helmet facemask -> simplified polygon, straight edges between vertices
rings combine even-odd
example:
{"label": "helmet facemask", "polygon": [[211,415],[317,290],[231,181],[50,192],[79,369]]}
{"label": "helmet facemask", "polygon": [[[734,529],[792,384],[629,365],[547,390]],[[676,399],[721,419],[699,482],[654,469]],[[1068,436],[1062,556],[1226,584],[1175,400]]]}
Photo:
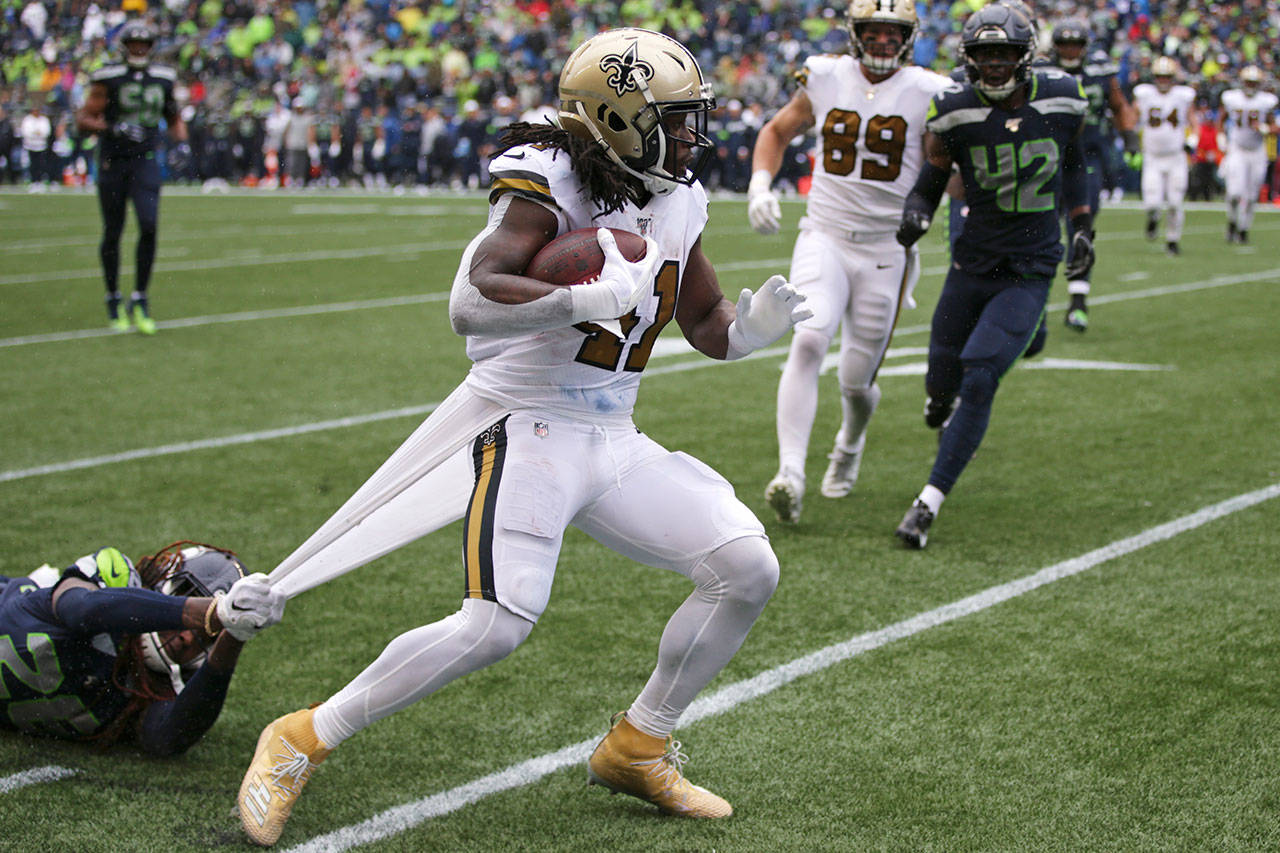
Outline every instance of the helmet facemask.
{"label": "helmet facemask", "polygon": [[[853,21],[850,27],[853,55],[865,68],[875,74],[891,74],[904,65],[911,51],[916,32],[915,27],[895,22],[883,22],[873,19],[866,21]],[[900,35],[898,42],[877,40],[871,32],[871,24],[886,23],[893,27]]]}
{"label": "helmet facemask", "polygon": [[[139,559],[138,568],[145,586],[167,595],[187,597],[213,597],[230,589],[231,585],[246,573],[243,566],[232,552],[188,541],[172,544],[155,555]],[[195,642],[200,651],[195,652],[190,638],[185,636],[193,631],[150,631],[137,638],[144,664],[152,671],[167,677],[176,694],[182,691],[187,679],[205,660],[212,641],[196,636]]]}
{"label": "helmet facemask", "polygon": [[1002,100],[1010,96],[1026,78],[1026,69],[1029,62],[1025,61],[1017,46],[1007,43],[976,45],[966,50],[966,68],[970,81],[983,95],[994,100]]}

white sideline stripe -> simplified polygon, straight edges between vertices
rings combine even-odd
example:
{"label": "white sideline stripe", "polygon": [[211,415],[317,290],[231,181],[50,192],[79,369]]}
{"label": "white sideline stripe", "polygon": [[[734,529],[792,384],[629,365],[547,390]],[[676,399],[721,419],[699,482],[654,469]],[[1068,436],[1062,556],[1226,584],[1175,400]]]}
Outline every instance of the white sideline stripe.
{"label": "white sideline stripe", "polygon": [[435,409],[438,403],[420,405],[300,425],[209,439],[177,443],[34,467],[0,472],[0,483],[40,476],[77,470],[121,462],[206,449],[220,448],[372,423],[401,417],[426,415]]}
{"label": "white sideline stripe", "polygon": [[80,771],[58,766],[44,766],[24,771],[0,778],[0,794],[8,793],[30,785],[56,781],[76,774]]}
{"label": "white sideline stripe", "polygon": [[[1232,498],[1071,559],[882,628],[824,648],[718,690],[694,701],[681,718],[684,727],[726,712],[739,705],[761,697],[804,676],[818,673],[846,660],[994,606],[1060,580],[1199,527],[1210,522],[1280,496],[1280,482]],[[599,734],[577,744],[516,764],[463,785],[385,811],[366,820],[314,838],[290,849],[289,853],[340,851],[383,839],[459,809],[495,793],[529,785],[560,769],[585,762],[599,739]]]}
{"label": "white sideline stripe", "polygon": [[[314,315],[381,308],[445,301],[450,297],[446,291],[432,293],[316,305],[198,316],[157,322],[157,329],[189,328],[208,325]],[[128,333],[104,327],[0,339],[0,348],[19,346],[38,343],[58,342],[123,335]]]}
{"label": "white sideline stripe", "polygon": [[[405,416],[427,414],[438,404],[432,403],[421,406],[408,407],[314,423],[225,437],[138,449],[120,453],[34,467],[0,472],[0,483],[145,458],[243,444],[380,421]],[[1121,301],[1271,279],[1280,278],[1280,267],[1265,271],[1231,276],[1094,298],[1093,304]],[[645,373],[651,376],[682,372],[727,364],[701,357],[693,361],[648,368]],[[775,346],[754,352],[739,361],[767,358],[786,354],[787,346]],[[895,336],[928,332],[928,323],[898,328]],[[1049,310],[1060,310],[1066,303],[1057,303],[1047,306]],[[893,375],[894,371],[890,368],[881,372],[883,376]]]}

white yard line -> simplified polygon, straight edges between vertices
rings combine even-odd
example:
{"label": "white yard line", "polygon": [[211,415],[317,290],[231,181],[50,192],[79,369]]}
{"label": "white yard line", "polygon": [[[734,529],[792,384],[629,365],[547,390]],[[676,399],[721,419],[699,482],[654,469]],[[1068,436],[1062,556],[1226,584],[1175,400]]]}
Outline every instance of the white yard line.
{"label": "white yard line", "polygon": [[[846,660],[983,610],[1251,507],[1280,495],[1280,482],[1232,498],[1046,568],[882,628],[824,648],[723,688],[696,700],[682,716],[681,724],[687,726],[763,696],[804,676],[816,674]],[[312,853],[342,851],[402,833],[434,818],[448,814],[496,793],[529,785],[561,769],[585,763],[598,740],[598,734],[560,750],[521,762],[463,785],[385,811],[366,820],[317,837],[290,849],[290,853]]]}
{"label": "white yard line", "polygon": [[80,771],[57,766],[45,766],[28,770],[0,778],[0,794],[8,793],[30,785],[56,781],[76,774]]}
{"label": "white yard line", "polygon": [[[436,404],[432,403],[300,425],[209,439],[172,444],[21,469],[0,471],[0,483],[94,467],[120,462],[282,438],[413,415],[423,415],[433,410]],[[1165,295],[1280,278],[1280,267],[1269,270],[1124,293],[1099,296],[1091,300],[1096,304]],[[708,359],[700,358],[695,361],[651,367],[645,372],[650,376],[681,372],[726,364]],[[744,360],[774,357],[785,354],[786,346],[776,346],[754,352]],[[1171,369],[1167,366],[1151,365],[1107,366],[1088,362],[1087,369]],[[917,375],[919,366],[905,366],[901,369],[885,368],[880,375]],[[926,324],[898,328],[894,336],[924,333],[930,328]],[[331,310],[355,310],[350,306],[371,307],[373,300],[368,303],[339,303]],[[430,294],[420,297],[404,297],[409,300],[436,301],[444,298],[446,294]],[[169,321],[175,323],[223,322],[217,318],[189,318],[185,321]],[[682,354],[680,343],[656,354],[662,356]],[[323,313],[327,306],[316,306],[310,309],[295,309],[302,313]],[[1048,305],[1050,310],[1060,310],[1065,304]],[[890,350],[891,356],[905,351]],[[240,315],[219,315],[223,318]],[[0,340],[0,347],[6,345],[4,340]],[[684,353],[693,352],[686,346]]]}

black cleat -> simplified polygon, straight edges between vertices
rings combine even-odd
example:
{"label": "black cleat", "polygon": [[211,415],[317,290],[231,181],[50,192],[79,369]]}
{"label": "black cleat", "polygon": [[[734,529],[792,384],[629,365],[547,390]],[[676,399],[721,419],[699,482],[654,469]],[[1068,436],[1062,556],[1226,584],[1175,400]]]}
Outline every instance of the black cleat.
{"label": "black cleat", "polygon": [[928,531],[934,519],[934,514],[922,500],[917,499],[906,514],[894,534],[908,547],[919,550],[926,546]]}
{"label": "black cleat", "polygon": [[946,427],[958,404],[958,398],[954,397],[948,400],[936,400],[927,397],[924,412],[925,423],[928,428],[940,430]]}
{"label": "black cleat", "polygon": [[1234,222],[1228,222],[1226,239],[1229,244],[1233,244],[1238,242],[1237,235],[1238,234],[1236,226]]}
{"label": "black cleat", "polygon": [[1145,236],[1148,241],[1154,241],[1156,237],[1158,225],[1158,215],[1148,215],[1145,228]]}
{"label": "black cleat", "polygon": [[1172,256],[1176,256],[1180,255],[1180,249],[1179,244],[1175,241],[1169,241],[1166,247],[1167,253]]}
{"label": "black cleat", "polygon": [[1248,230],[1244,229],[1237,229],[1237,238],[1236,242],[1241,245],[1244,245],[1248,243]]}

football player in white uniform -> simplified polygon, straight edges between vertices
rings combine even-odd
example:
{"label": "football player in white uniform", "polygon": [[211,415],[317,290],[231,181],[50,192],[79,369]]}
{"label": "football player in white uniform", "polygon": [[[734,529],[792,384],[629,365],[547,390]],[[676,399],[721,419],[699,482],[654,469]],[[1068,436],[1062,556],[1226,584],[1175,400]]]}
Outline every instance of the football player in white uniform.
{"label": "football player in white uniform", "polygon": [[1174,256],[1180,253],[1179,242],[1185,215],[1184,204],[1187,189],[1189,168],[1188,155],[1195,147],[1188,134],[1195,123],[1195,90],[1189,86],[1175,84],[1180,68],[1172,57],[1160,56],[1152,64],[1152,83],[1140,83],[1133,91],[1141,132],[1141,186],[1143,205],[1147,213],[1146,238],[1155,240],[1162,211],[1167,210],[1165,229],[1167,251]]}
{"label": "football player in white uniform", "polygon": [[1277,95],[1261,89],[1262,73],[1257,66],[1249,65],[1240,72],[1241,88],[1223,92],[1218,126],[1225,127],[1227,138],[1226,152],[1221,168],[1225,182],[1228,220],[1227,242],[1246,244],[1260,189],[1265,178],[1267,166],[1267,156],[1264,144],[1265,134],[1279,131],[1276,121]]}
{"label": "football player in white uniform", "polygon": [[797,326],[779,385],[776,417],[780,465],[764,496],[783,522],[797,522],[802,508],[807,450],[817,407],[820,367],[838,328],[842,330],[837,374],[842,402],[842,420],[821,486],[821,494],[834,499],[848,495],[856,480],[865,443],[867,426],[882,394],[875,380],[901,309],[907,303],[919,273],[917,249],[904,250],[894,239],[904,200],[921,165],[925,115],[933,95],[949,84],[947,78],[908,64],[918,24],[913,0],[854,0],[848,10],[852,55],[809,57],[797,76],[800,87],[791,100],[761,129],[754,151],[748,210],[750,224],[760,233],[775,233],[780,227],[780,205],[770,186],[792,137],[813,127],[817,130],[818,146],[806,214],[800,221],[791,264],[791,283],[806,296],[815,316]]}
{"label": "football player in white uniform", "polygon": [[[713,818],[731,815],[729,802],[688,782],[679,768],[684,758],[670,736],[684,709],[736,652],[776,586],[779,568],[762,526],[721,475],[685,453],[671,452],[637,430],[631,416],[639,380],[659,331],[673,318],[694,347],[716,359],[734,359],[772,343],[807,315],[802,298],[778,275],[734,303],[725,300],[701,242],[708,200],[696,177],[713,145],[703,133],[715,99],[692,54],[674,39],[644,29],[617,29],[590,38],[569,57],[561,73],[559,124],[513,124],[490,168],[493,181],[488,225],[464,251],[453,286],[449,315],[475,364],[464,382],[418,431],[451,452],[451,462],[428,466],[421,483],[385,488],[386,502],[349,532],[366,559],[387,552],[423,531],[401,529],[448,497],[432,528],[464,516],[465,597],[460,611],[395,638],[371,665],[322,705],[283,716],[265,728],[238,795],[242,824],[255,843],[274,844],[312,768],[345,738],[460,677],[502,659],[526,639],[547,603],[565,528],[572,524],[626,558],[684,574],[695,587],[662,632],[656,669],[632,706],[619,714],[589,760],[588,781],[645,799],[669,814]],[[624,259],[607,230],[597,232],[607,260],[597,281],[571,287],[556,287],[522,275],[537,251],[559,233],[599,225],[645,234],[648,253],[636,263]],[[378,512],[417,492],[400,528],[379,522]],[[399,450],[374,478],[406,463]]]}

